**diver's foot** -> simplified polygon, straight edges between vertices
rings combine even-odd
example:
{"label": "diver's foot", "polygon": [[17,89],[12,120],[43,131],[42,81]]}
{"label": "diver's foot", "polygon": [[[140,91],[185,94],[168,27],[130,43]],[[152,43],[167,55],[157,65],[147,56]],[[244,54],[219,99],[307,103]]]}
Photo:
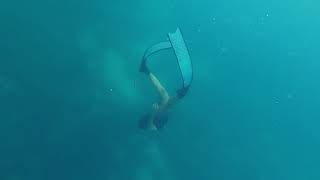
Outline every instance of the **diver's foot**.
{"label": "diver's foot", "polygon": [[189,87],[184,87],[181,89],[177,90],[177,96],[180,100],[181,99],[185,96],[187,92]]}
{"label": "diver's foot", "polygon": [[147,75],[151,74],[150,73],[150,72],[147,66],[146,67],[146,63],[147,62],[143,61],[140,66],[140,67],[139,71],[145,73]]}

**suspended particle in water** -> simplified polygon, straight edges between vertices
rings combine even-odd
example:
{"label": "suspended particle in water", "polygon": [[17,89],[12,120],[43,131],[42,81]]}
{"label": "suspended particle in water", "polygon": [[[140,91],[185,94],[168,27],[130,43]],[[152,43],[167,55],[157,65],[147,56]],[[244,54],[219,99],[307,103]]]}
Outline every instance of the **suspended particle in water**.
{"label": "suspended particle in water", "polygon": [[228,48],[224,47],[222,47],[221,46],[220,51],[221,56],[222,54],[226,54],[228,52]]}
{"label": "suspended particle in water", "polygon": [[266,17],[261,17],[259,21],[260,24],[265,24],[266,19],[264,18]]}
{"label": "suspended particle in water", "polygon": [[274,102],[275,104],[279,104],[280,102],[278,98],[276,97],[274,97]]}
{"label": "suspended particle in water", "polygon": [[221,47],[221,51],[224,53],[226,53],[228,50],[229,49],[225,47]]}
{"label": "suspended particle in water", "polygon": [[212,19],[213,24],[216,24],[216,18],[214,16]]}
{"label": "suspended particle in water", "polygon": [[294,97],[295,96],[291,93],[290,92],[287,96],[288,99],[293,99]]}

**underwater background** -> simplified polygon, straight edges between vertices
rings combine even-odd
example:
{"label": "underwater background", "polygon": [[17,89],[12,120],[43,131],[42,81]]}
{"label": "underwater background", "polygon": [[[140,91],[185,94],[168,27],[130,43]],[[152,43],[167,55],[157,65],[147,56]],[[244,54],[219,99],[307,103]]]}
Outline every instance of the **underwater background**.
{"label": "underwater background", "polygon": [[[137,0],[93,0],[89,1],[79,0],[1,0],[0,5],[0,180],[214,180],[320,180],[320,87],[319,83],[320,73],[320,2],[315,0],[257,0],[165,0],[159,1]],[[143,114],[151,110],[151,104],[158,99],[158,95],[147,78],[138,70],[143,53],[151,44],[167,39],[166,34],[175,31],[178,26],[182,30],[193,61],[194,73],[193,83],[188,94],[174,109],[167,126],[161,132],[142,132],[137,125]],[[172,94],[181,84],[174,57],[168,52],[156,56],[151,69]]]}

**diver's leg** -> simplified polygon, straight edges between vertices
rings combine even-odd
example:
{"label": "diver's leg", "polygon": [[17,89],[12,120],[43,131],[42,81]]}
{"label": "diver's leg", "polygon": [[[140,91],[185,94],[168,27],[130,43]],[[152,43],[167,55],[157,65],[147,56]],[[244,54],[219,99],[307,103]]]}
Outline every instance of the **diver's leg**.
{"label": "diver's leg", "polygon": [[149,72],[149,77],[151,81],[156,88],[160,95],[162,99],[162,103],[166,104],[169,101],[170,97],[168,93],[165,88],[161,85],[160,81],[158,80],[154,74],[150,73]]}

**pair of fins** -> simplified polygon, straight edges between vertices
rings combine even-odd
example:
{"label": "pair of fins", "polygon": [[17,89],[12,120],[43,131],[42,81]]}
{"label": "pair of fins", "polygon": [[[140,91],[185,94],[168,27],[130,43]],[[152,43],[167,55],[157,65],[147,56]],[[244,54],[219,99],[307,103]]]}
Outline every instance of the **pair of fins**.
{"label": "pair of fins", "polygon": [[148,69],[147,67],[147,63],[149,59],[150,56],[160,51],[166,50],[173,49],[174,52],[179,66],[183,83],[181,88],[177,90],[177,97],[180,98],[184,97],[188,91],[193,79],[193,69],[191,59],[185,42],[180,29],[178,27],[175,33],[168,33],[168,41],[161,42],[154,45],[147,49],[144,54],[140,67],[140,72],[144,72]]}

